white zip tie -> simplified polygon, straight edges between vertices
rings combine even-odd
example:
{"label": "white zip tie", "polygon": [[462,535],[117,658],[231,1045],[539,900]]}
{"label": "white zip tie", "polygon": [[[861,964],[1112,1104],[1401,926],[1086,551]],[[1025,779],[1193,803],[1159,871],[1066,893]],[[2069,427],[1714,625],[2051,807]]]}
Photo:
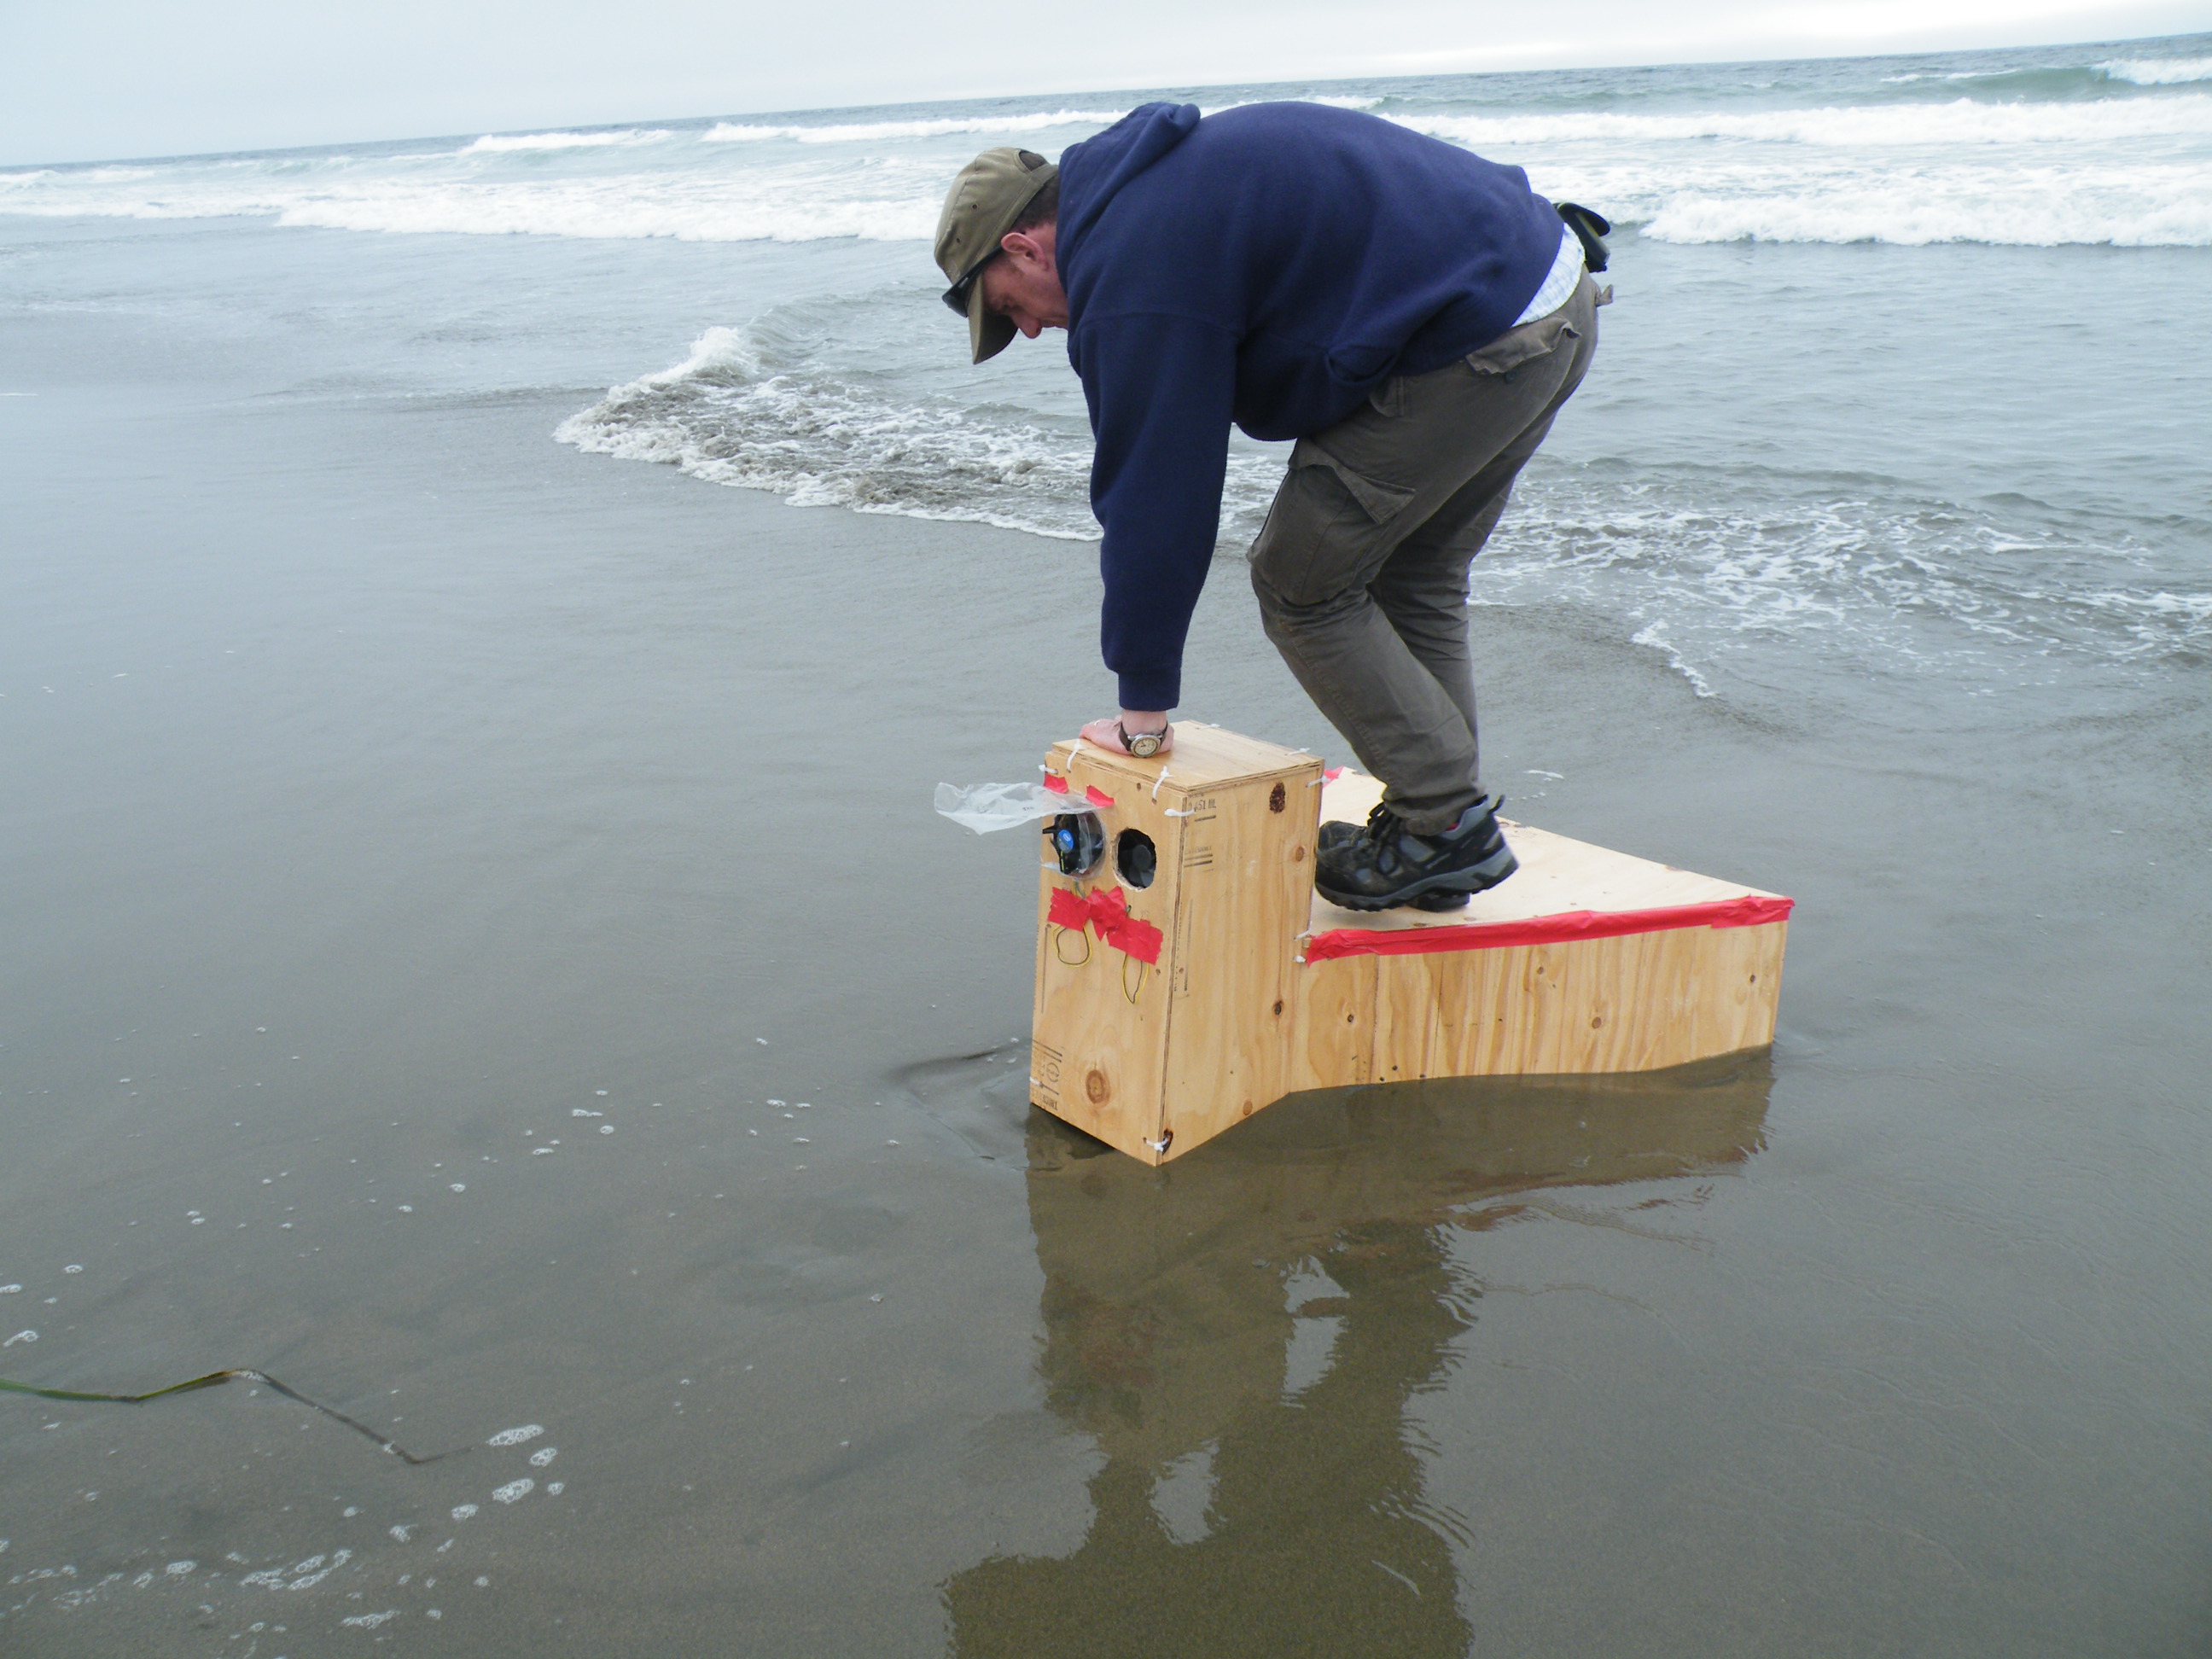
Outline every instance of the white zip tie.
{"label": "white zip tie", "polygon": [[1151,799],[1156,801],[1161,786],[1169,777],[1169,769],[1164,764],[1151,792]]}
{"label": "white zip tie", "polygon": [[1196,809],[1164,809],[1164,816],[1172,817],[1188,817],[1195,815]]}

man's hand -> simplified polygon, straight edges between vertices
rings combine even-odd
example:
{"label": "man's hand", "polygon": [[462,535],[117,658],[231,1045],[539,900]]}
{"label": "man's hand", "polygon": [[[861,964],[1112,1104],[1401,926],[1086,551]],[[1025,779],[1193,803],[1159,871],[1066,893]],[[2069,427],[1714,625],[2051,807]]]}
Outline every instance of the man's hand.
{"label": "man's hand", "polygon": [[1097,748],[1109,752],[1129,753],[1121,737],[1124,728],[1132,737],[1148,732],[1159,733],[1163,738],[1155,757],[1169,753],[1173,748],[1173,737],[1166,711],[1138,711],[1124,709],[1117,719],[1109,717],[1091,722],[1081,728],[1080,738]]}

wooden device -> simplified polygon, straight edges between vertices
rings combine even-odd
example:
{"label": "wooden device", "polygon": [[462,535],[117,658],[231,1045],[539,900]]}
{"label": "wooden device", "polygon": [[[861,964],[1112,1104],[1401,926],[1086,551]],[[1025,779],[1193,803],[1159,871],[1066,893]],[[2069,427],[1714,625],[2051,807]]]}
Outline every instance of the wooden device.
{"label": "wooden device", "polygon": [[1459,912],[1347,912],[1322,901],[1312,888],[1314,848],[1322,817],[1361,821],[1382,793],[1378,782],[1346,772],[1325,781],[1318,757],[1195,723],[1178,723],[1172,752],[1146,761],[1070,740],[1050,750],[1046,781],[1103,828],[1104,850],[1082,874],[1064,875],[1048,839],[1040,890],[1030,1097],[1041,1108],[1146,1163],[1164,1164],[1295,1091],[1423,1078],[1656,1070],[1771,1042],[1790,900],[1508,823],[1520,872]]}

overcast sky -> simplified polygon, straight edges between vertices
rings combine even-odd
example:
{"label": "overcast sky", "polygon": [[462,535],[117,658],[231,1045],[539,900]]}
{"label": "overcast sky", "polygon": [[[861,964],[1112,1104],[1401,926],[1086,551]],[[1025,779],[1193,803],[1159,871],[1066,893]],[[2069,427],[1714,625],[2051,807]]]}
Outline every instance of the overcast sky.
{"label": "overcast sky", "polygon": [[921,4],[907,0],[384,0],[310,5],[297,0],[0,0],[0,164],[192,153],[960,97],[1317,77],[1919,51],[2120,39],[2212,30],[2212,0],[1115,0],[1111,4]]}

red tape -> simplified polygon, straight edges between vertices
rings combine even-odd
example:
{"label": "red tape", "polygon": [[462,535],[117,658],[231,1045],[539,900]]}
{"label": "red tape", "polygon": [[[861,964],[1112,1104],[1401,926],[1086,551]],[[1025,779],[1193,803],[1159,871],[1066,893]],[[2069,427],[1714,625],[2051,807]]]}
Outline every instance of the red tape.
{"label": "red tape", "polygon": [[1070,890],[1054,887],[1048,903],[1048,922],[1075,932],[1094,927],[1103,942],[1145,963],[1157,963],[1164,937],[1158,926],[1128,915],[1126,896],[1122,889],[1095,890],[1087,896]]}
{"label": "red tape", "polygon": [[1748,895],[1732,900],[1619,912],[1574,911],[1514,921],[1465,926],[1384,929],[1339,928],[1311,935],[1304,951],[1308,963],[1360,955],[1397,955],[1471,951],[1610,938],[1700,927],[1729,928],[1759,926],[1788,919],[1795,901],[1776,896]]}
{"label": "red tape", "polygon": [[1115,799],[1094,785],[1086,787],[1085,797],[1092,806],[1103,810],[1111,810],[1115,805]]}

